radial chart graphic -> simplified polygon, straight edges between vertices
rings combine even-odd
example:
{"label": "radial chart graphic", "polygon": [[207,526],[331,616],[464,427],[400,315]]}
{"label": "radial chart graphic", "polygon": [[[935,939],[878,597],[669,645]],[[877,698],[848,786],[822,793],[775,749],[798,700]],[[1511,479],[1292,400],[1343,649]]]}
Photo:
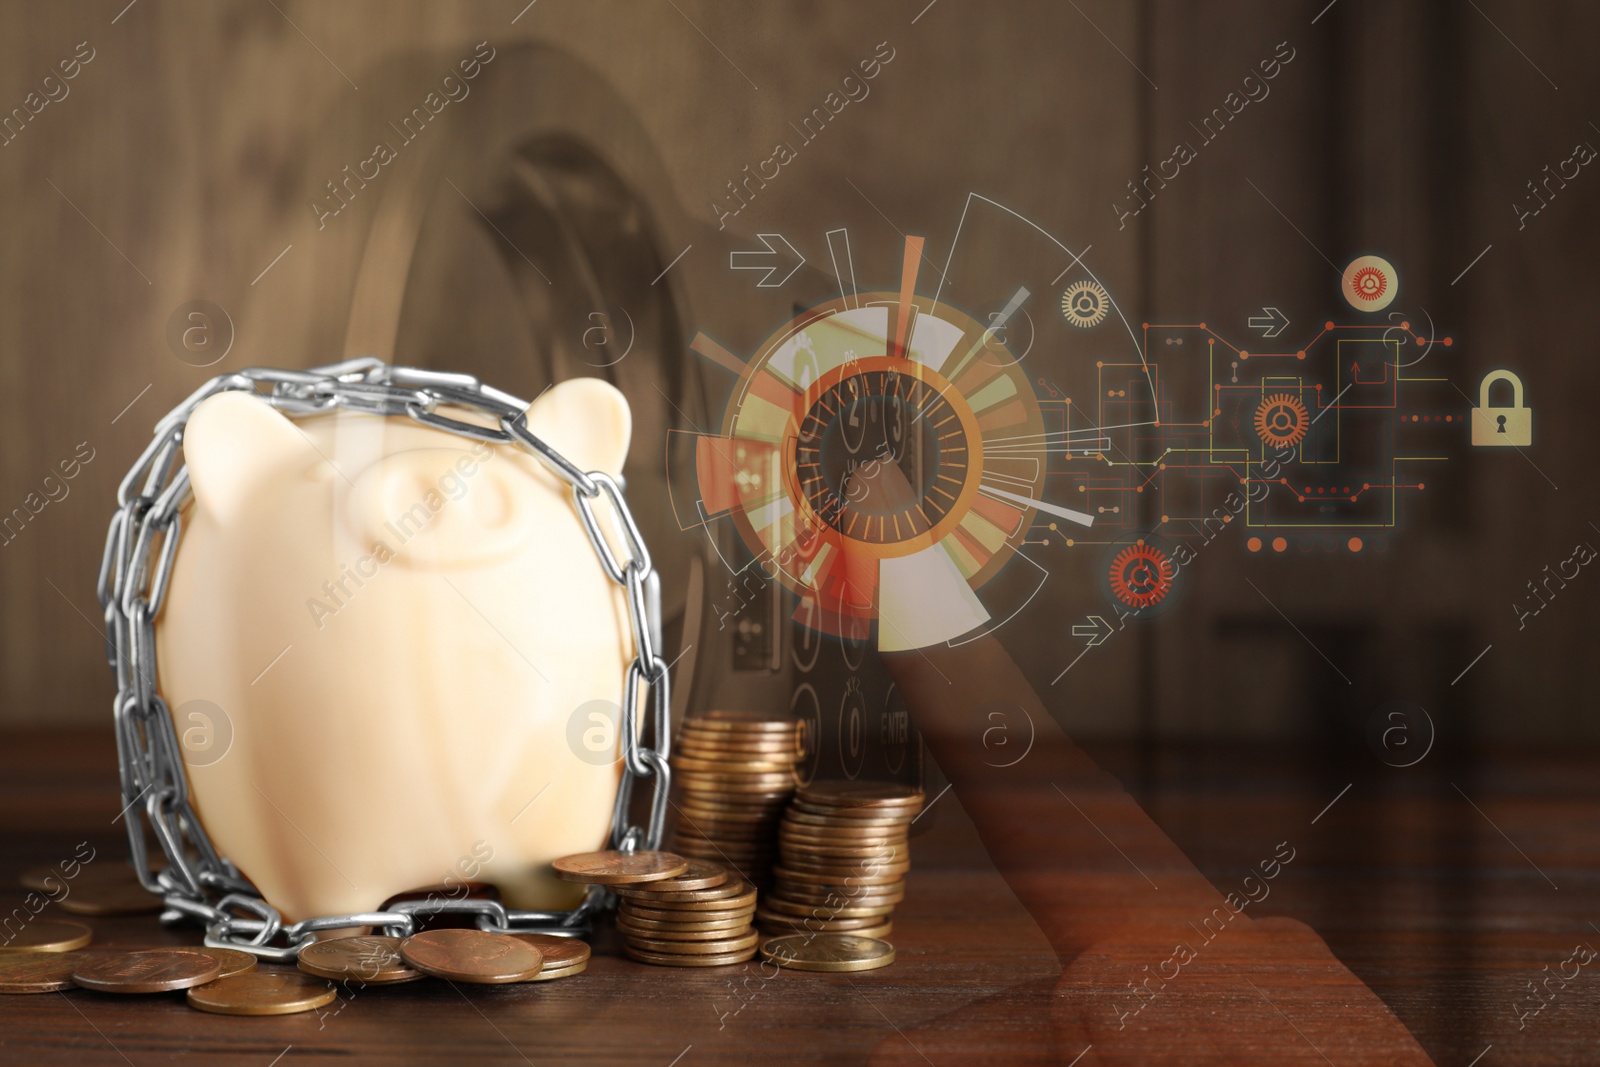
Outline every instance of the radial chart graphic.
{"label": "radial chart graphic", "polygon": [[990,328],[928,297],[882,292],[846,296],[808,309],[770,337],[744,371],[719,436],[701,436],[696,443],[697,486],[705,513],[729,513],[764,573],[800,596],[796,618],[827,632],[863,639],[878,622],[878,648],[891,651],[944,642],[982,626],[992,617],[977,593],[1009,558],[1027,531],[1046,477],[1041,455],[1015,442],[1038,442],[1045,430],[1028,376]]}

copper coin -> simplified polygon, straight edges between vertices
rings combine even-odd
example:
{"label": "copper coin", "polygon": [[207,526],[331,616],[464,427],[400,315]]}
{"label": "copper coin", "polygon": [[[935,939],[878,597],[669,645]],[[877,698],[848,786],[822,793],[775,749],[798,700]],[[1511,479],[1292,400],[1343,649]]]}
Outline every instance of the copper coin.
{"label": "copper coin", "polygon": [[648,893],[690,891],[717,887],[726,883],[731,875],[724,865],[702,859],[692,859],[687,862],[687,869],[683,874],[670,878],[646,883],[641,892]]}
{"label": "copper coin", "polygon": [[772,872],[779,883],[791,882],[814,886],[825,886],[849,889],[860,887],[876,887],[903,884],[904,874],[866,875],[856,872],[836,875],[794,870],[776,865]]}
{"label": "copper coin", "polygon": [[649,927],[627,922],[619,917],[615,926],[628,940],[649,939],[669,941],[712,941],[741,935],[751,929],[751,922],[747,919],[735,924],[708,930],[679,929],[675,927]]}
{"label": "copper coin", "polygon": [[767,910],[776,914],[811,915],[828,918],[856,918],[892,915],[894,904],[886,904],[866,906],[845,906],[817,905],[791,902],[775,896],[768,896],[764,901]]}
{"label": "copper coin", "polygon": [[744,815],[758,814],[776,819],[781,818],[790,803],[787,796],[769,799],[740,796],[736,798],[714,792],[696,792],[682,797],[680,803],[691,808],[696,808],[709,813],[720,813]]}
{"label": "copper coin", "polygon": [[794,788],[794,779],[790,771],[756,773],[708,772],[683,770],[675,774],[675,780],[686,789],[702,788],[743,794],[750,793],[774,795]]}
{"label": "copper coin", "polygon": [[29,994],[65,990],[73,987],[72,974],[86,954],[79,952],[54,952],[33,951],[11,953],[0,957],[0,994]]}
{"label": "copper coin", "polygon": [[542,970],[538,974],[526,981],[532,982],[544,982],[573,976],[585,972],[588,965],[587,960],[583,963],[574,965],[565,968],[554,970]]}
{"label": "copper coin", "polygon": [[746,962],[754,957],[756,950],[755,946],[742,950],[723,954],[709,955],[694,955],[667,953],[645,950],[626,943],[622,946],[626,955],[635,961],[662,966],[691,967],[710,967],[730,965]]}
{"label": "copper coin", "polygon": [[506,935],[471,929],[435,929],[414,935],[401,942],[400,951],[405,961],[418,970],[442,978],[478,984],[501,984],[528,980],[539,973],[543,962],[542,952],[525,941]]}
{"label": "copper coin", "polygon": [[0,953],[27,951],[63,952],[81,948],[92,940],[92,931],[85,925],[71,921],[37,920],[27,924],[0,944]]}
{"label": "copper coin", "polygon": [[680,891],[654,891],[649,889],[624,887],[617,890],[618,894],[624,901],[638,903],[646,906],[673,905],[707,901],[727,900],[750,892],[752,887],[742,879],[732,877],[721,885],[704,889]]}
{"label": "copper coin", "polygon": [[885,917],[878,916],[857,918],[828,918],[820,916],[799,916],[774,913],[759,909],[756,916],[756,923],[764,928],[785,928],[795,931],[844,931],[853,932],[875,928],[885,922]]}
{"label": "copper coin", "polygon": [[828,781],[814,781],[804,786],[799,793],[808,803],[846,808],[869,806],[879,808],[892,807],[920,807],[925,797],[921,789],[894,783],[860,780],[832,780]]}
{"label": "copper coin", "polygon": [[317,977],[375,985],[401,983],[421,979],[423,974],[407,964],[399,952],[401,941],[398,937],[370,935],[321,940],[305,946],[297,957],[297,966],[302,971]]}
{"label": "copper coin", "polygon": [[143,951],[98,953],[87,956],[74,971],[73,980],[77,986],[98,991],[129,994],[159,993],[191,988],[214,980],[221,974],[222,965],[216,958],[196,951],[177,949],[156,949]]}
{"label": "copper coin", "polygon": [[808,887],[789,884],[779,886],[770,895],[796,903],[821,904],[832,906],[871,906],[897,903],[904,899],[905,894],[903,886],[879,893],[869,893],[864,890],[842,890],[820,887]]}
{"label": "copper coin", "polygon": [[793,770],[793,760],[783,761],[774,761],[749,758],[726,758],[698,757],[685,754],[674,756],[671,761],[674,771],[705,772],[719,774],[771,774],[790,775]]}
{"label": "copper coin", "polygon": [[725,888],[719,887],[673,894],[673,899],[654,898],[637,895],[623,896],[623,903],[631,907],[652,909],[670,912],[710,912],[739,910],[754,906],[757,900],[757,890],[744,879],[738,881],[739,892],[729,895],[714,895]]}
{"label": "copper coin", "polygon": [[850,934],[831,934],[794,935],[770,939],[761,945],[761,955],[782,967],[796,970],[830,972],[849,972],[881,968],[894,962],[895,950],[888,942]]}
{"label": "copper coin", "polygon": [[712,730],[726,729],[743,731],[780,732],[797,730],[801,724],[799,720],[780,713],[775,714],[756,711],[725,709],[714,709],[685,720],[684,726]]}
{"label": "copper coin", "polygon": [[564,856],[554,861],[553,865],[558,875],[565,880],[599,885],[625,885],[657,881],[682,875],[689,869],[687,860],[671,853],[656,851],[640,851],[632,853],[610,850]]}
{"label": "copper coin", "polygon": [[221,967],[218,978],[226,978],[254,971],[258,966],[258,959],[250,953],[234,949],[203,946],[191,950],[215,958]]}
{"label": "copper coin", "polygon": [[643,908],[630,908],[627,914],[630,918],[664,922],[713,922],[725,920],[748,920],[754,913],[754,905],[743,909],[722,911],[683,912],[667,911]]}
{"label": "copper coin", "polygon": [[23,872],[19,880],[26,887],[46,892],[68,913],[84,915],[116,915],[154,912],[162,907],[162,899],[144,888],[132,868],[125,864],[117,863],[108,865],[82,865],[71,878],[56,868],[36,868]]}
{"label": "copper coin", "polygon": [[718,955],[742,951],[758,944],[761,936],[755,931],[748,929],[739,936],[710,941],[672,941],[641,937],[630,937],[627,944],[638,950],[667,954],[699,955]]}
{"label": "copper coin", "polygon": [[747,925],[754,914],[754,908],[747,913],[724,918],[704,919],[697,913],[686,913],[681,918],[659,919],[640,914],[638,909],[619,909],[616,918],[619,923],[624,922],[640,930],[661,929],[672,929],[687,932],[700,932],[716,929],[729,929],[743,924]]}
{"label": "copper coin", "polygon": [[579,938],[532,933],[510,935],[536,948],[544,958],[540,973],[532,980],[543,980],[549,977],[561,977],[585,968],[591,956],[591,947]]}
{"label": "copper coin", "polygon": [[679,736],[674,749],[674,758],[679,755],[702,757],[727,757],[747,759],[766,759],[793,762],[801,758],[803,754],[795,737],[782,736],[764,740],[730,736],[713,738],[703,734],[687,733]]}
{"label": "copper coin", "polygon": [[902,831],[885,831],[853,832],[848,831],[812,833],[785,824],[778,832],[779,843],[789,841],[803,848],[810,845],[858,848],[871,845],[898,846],[908,843],[908,836]]}
{"label": "copper coin", "polygon": [[212,1013],[243,1016],[261,1016],[290,1014],[311,1011],[331,1003],[337,997],[337,989],[332,983],[290,970],[259,970],[221,979],[190,989],[186,1000],[191,1008]]}

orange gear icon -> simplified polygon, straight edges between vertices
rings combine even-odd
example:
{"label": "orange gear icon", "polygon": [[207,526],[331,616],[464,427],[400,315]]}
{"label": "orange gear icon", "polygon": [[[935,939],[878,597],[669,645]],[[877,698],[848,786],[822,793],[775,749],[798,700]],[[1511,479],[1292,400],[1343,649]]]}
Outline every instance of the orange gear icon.
{"label": "orange gear icon", "polygon": [[1310,424],[1308,411],[1300,399],[1292,394],[1275,394],[1264,399],[1256,411],[1254,425],[1257,434],[1264,442],[1277,448],[1293,447],[1301,442],[1308,432]]}
{"label": "orange gear icon", "polygon": [[1366,266],[1357,270],[1351,278],[1351,285],[1356,295],[1365,300],[1371,301],[1380,298],[1388,288],[1388,281],[1385,273],[1376,267]]}
{"label": "orange gear icon", "polygon": [[1159,603],[1171,589],[1176,573],[1173,563],[1163,551],[1151,545],[1142,542],[1123,549],[1112,561],[1109,572],[1109,582],[1112,593],[1120,600],[1134,609],[1142,609]]}

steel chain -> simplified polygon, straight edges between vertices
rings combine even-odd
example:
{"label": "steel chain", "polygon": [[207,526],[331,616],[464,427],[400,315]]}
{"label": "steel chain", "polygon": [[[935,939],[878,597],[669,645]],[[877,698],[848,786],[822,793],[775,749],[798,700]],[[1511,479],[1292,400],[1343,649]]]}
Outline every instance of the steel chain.
{"label": "steel chain", "polygon": [[[113,708],[121,788],[132,861],[145,888],[164,898],[163,922],[197,921],[206,927],[206,945],[241,949],[270,960],[292,960],[317,932],[368,926],[399,937],[416,931],[417,917],[447,912],[471,914],[478,928],[498,932],[586,933],[590,917],[608,902],[608,894],[593,886],[579,907],[568,911],[518,911],[493,900],[426,900],[398,903],[389,910],[316,917],[288,925],[234,865],[216,851],[192,807],[174,721],[156,687],[155,622],[162,610],[182,529],[181,511],[192,497],[181,451],[187,421],[201,401],[225,391],[249,392],[291,418],[342,410],[385,417],[407,417],[422,425],[477,441],[517,445],[569,487],[583,528],[606,575],[624,590],[635,654],[626,671],[619,727],[624,764],[611,819],[611,845],[626,850],[660,847],[670,783],[669,676],[662,657],[659,580],[619,481],[600,471],[585,472],[527,429],[524,402],[468,375],[388,365],[373,357],[299,371],[253,367],[209,380],[156,424],[153,439],[121,482],[96,583],[105,613],[108,663],[114,668],[118,692]],[[633,782],[654,776],[650,816],[644,829],[632,824],[629,816]],[[152,875],[146,851],[145,824],[159,841],[167,866]],[[622,558],[602,531],[594,505],[607,504]],[[496,426],[469,422],[439,413],[440,406],[488,415]],[[639,727],[638,708],[643,700],[653,709],[647,746]]]}

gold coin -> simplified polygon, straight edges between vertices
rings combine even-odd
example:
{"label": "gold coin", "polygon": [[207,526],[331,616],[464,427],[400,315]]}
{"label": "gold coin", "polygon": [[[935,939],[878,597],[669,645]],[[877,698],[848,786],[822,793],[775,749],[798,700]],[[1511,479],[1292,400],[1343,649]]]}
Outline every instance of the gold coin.
{"label": "gold coin", "polygon": [[196,951],[177,949],[156,949],[130,952],[113,952],[89,954],[73,972],[73,982],[81,987],[98,991],[129,994],[159,993],[184,989],[214,981],[222,972],[222,965],[216,958]]}
{"label": "gold coin", "polygon": [[886,904],[866,906],[840,906],[794,903],[769,894],[763,901],[769,911],[780,914],[813,915],[830,918],[854,918],[890,915],[894,909],[894,904]]}
{"label": "gold coin", "polygon": [[216,959],[221,969],[218,978],[225,978],[254,971],[258,966],[258,959],[250,953],[235,949],[200,946],[192,950]]}
{"label": "gold coin", "polygon": [[0,994],[29,994],[65,990],[73,987],[72,975],[86,954],[77,951],[59,952],[31,951],[10,953],[0,957]]}
{"label": "gold coin", "polygon": [[610,850],[564,856],[554,861],[553,866],[560,877],[569,881],[606,885],[624,885],[656,881],[683,875],[688,869],[688,863],[684,858],[670,853],[655,851],[640,851],[629,853]]}
{"label": "gold coin", "polygon": [[625,942],[623,948],[625,954],[636,961],[662,966],[689,967],[710,967],[730,965],[746,962],[755,956],[757,950],[754,946],[739,951],[715,955],[695,955],[664,953],[637,948]]}
{"label": "gold coin", "polygon": [[896,904],[903,900],[905,895],[903,888],[898,888],[894,891],[882,893],[873,893],[842,891],[825,888],[781,885],[769,895],[798,904],[822,904],[830,907],[845,906],[857,907]]}
{"label": "gold coin", "polygon": [[675,756],[671,760],[675,772],[705,772],[722,774],[791,775],[793,770],[793,761],[777,761],[750,759],[697,757],[687,755]]}
{"label": "gold coin", "polygon": [[795,737],[776,737],[769,739],[742,738],[729,735],[717,737],[690,733],[680,736],[674,749],[674,759],[678,755],[705,757],[760,758],[793,762],[802,758],[803,754]]}
{"label": "gold coin", "polygon": [[767,776],[717,775],[694,772],[681,772],[675,777],[686,791],[699,789],[712,792],[769,798],[785,797],[794,789],[794,783],[791,775],[783,774]]}
{"label": "gold coin", "polygon": [[85,925],[71,921],[37,920],[26,925],[0,945],[0,953],[30,951],[63,952],[81,948],[92,940],[92,931]]}
{"label": "gold coin", "polygon": [[812,845],[831,847],[848,847],[857,849],[869,846],[898,846],[908,844],[908,836],[903,832],[887,831],[852,832],[848,831],[813,833],[784,824],[779,830],[778,837],[780,843],[787,841],[803,848]]}
{"label": "gold coin", "polygon": [[186,997],[190,1008],[217,1014],[248,1016],[282,1015],[314,1010],[332,1002],[337,996],[336,987],[330,982],[318,980],[293,970],[259,970],[221,979],[190,989]]}
{"label": "gold coin", "polygon": [[406,963],[423,972],[437,977],[477,984],[503,984],[528,980],[539,973],[543,962],[542,953],[530,944],[514,937],[472,929],[451,929],[426,930],[401,941],[400,952]]}
{"label": "gold coin", "polygon": [[675,908],[679,905],[711,901],[729,901],[733,898],[748,896],[751,903],[755,902],[753,887],[742,879],[731,877],[727,883],[705,889],[681,891],[656,891],[625,887],[617,891],[624,902],[631,902],[650,907],[669,905]]}
{"label": "gold coin", "polygon": [[756,946],[761,936],[751,928],[739,936],[710,941],[676,941],[630,936],[626,942],[636,950],[667,954],[676,954],[696,956],[719,955],[743,951]]}
{"label": "gold coin", "polygon": [[305,946],[298,955],[297,966],[301,971],[321,978],[375,985],[402,983],[422,979],[423,973],[408,965],[399,953],[401,941],[398,937],[373,935],[326,939]]}
{"label": "gold coin", "polygon": [[881,968],[894,962],[895,950],[889,943],[877,939],[847,934],[791,935],[769,939],[761,947],[762,956],[782,967],[801,971],[850,972]]}
{"label": "gold coin", "polygon": [[546,971],[558,972],[551,977],[559,977],[570,968],[586,966],[591,956],[591,947],[579,938],[535,933],[523,933],[510,935],[537,949],[543,957],[543,965],[540,973],[535,980],[544,978]]}

